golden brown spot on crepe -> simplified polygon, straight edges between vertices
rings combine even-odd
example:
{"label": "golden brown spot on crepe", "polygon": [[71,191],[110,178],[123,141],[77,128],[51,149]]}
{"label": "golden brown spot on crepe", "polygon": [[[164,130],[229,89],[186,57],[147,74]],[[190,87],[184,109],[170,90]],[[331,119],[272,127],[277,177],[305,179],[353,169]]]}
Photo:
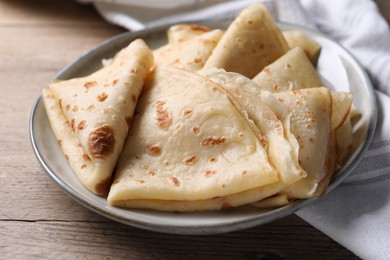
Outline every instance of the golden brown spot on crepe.
{"label": "golden brown spot on crepe", "polygon": [[108,95],[107,94],[103,92],[104,93],[102,93],[97,96],[97,100],[100,102],[104,102],[108,97]]}
{"label": "golden brown spot on crepe", "polygon": [[310,142],[314,142],[314,140],[311,136],[309,139]]}
{"label": "golden brown spot on crepe", "polygon": [[201,145],[204,147],[208,147],[218,145],[225,143],[226,139],[225,137],[222,137],[218,138],[208,138],[201,142]]}
{"label": "golden brown spot on crepe", "polygon": [[67,161],[69,161],[69,157],[66,153],[65,156],[65,157]]}
{"label": "golden brown spot on crepe", "polygon": [[118,84],[119,83],[119,79],[115,79],[114,81],[113,79],[112,85],[114,86]]}
{"label": "golden brown spot on crepe", "polygon": [[77,107],[79,106],[75,105],[72,110],[73,112],[77,112],[79,108]]}
{"label": "golden brown spot on crepe", "polygon": [[95,190],[99,195],[106,195],[108,192],[110,187],[110,183],[111,181],[110,177],[108,177],[97,184],[96,183]]}
{"label": "golden brown spot on crepe", "polygon": [[132,121],[133,117],[131,115],[126,117],[125,118],[126,122],[129,127]]}
{"label": "golden brown spot on crepe", "polygon": [[93,87],[97,85],[97,82],[95,81],[92,81],[84,83],[84,87],[88,89],[91,87]]}
{"label": "golden brown spot on crepe", "polygon": [[290,64],[286,64],[286,68],[289,69],[291,68],[291,65]]}
{"label": "golden brown spot on crepe", "polygon": [[214,157],[210,157],[209,160],[209,162],[214,163],[218,160]]}
{"label": "golden brown spot on crepe", "polygon": [[193,110],[191,108],[187,108],[183,111],[183,115],[186,116],[188,116],[192,114]]}
{"label": "golden brown spot on crepe", "polygon": [[314,115],[313,111],[308,111],[307,114],[307,116],[312,117],[314,117]]}
{"label": "golden brown spot on crepe", "polygon": [[90,161],[91,160],[87,154],[85,154],[84,153],[83,158],[85,161]]}
{"label": "golden brown spot on crepe", "polygon": [[207,177],[211,176],[212,175],[216,174],[216,171],[212,170],[206,170],[205,174],[203,174]]}
{"label": "golden brown spot on crepe", "polygon": [[311,123],[307,123],[309,124],[306,124],[306,128],[310,128],[308,129],[312,128],[312,124]]}
{"label": "golden brown spot on crepe", "polygon": [[269,144],[268,138],[266,136],[262,136],[259,138],[260,142],[264,148],[267,148]]}
{"label": "golden brown spot on crepe", "polygon": [[137,99],[137,97],[133,94],[131,97],[132,100],[134,104],[136,103]]}
{"label": "golden brown spot on crepe", "polygon": [[225,201],[224,201],[221,206],[222,211],[223,209],[232,208],[233,206],[229,203]]}
{"label": "golden brown spot on crepe", "polygon": [[157,156],[161,154],[161,148],[159,146],[153,145],[149,145],[151,146],[147,146],[146,149],[147,153],[152,156]]}
{"label": "golden brown spot on crepe", "polygon": [[166,166],[167,166],[171,163],[169,161],[165,161],[164,164]]}
{"label": "golden brown spot on crepe", "polygon": [[74,126],[75,128],[75,118],[72,118],[70,124],[70,125],[73,131],[74,130],[75,130]]}
{"label": "golden brown spot on crepe", "polygon": [[124,84],[125,87],[130,87],[130,83],[126,82]]}
{"label": "golden brown spot on crepe", "polygon": [[104,108],[103,111],[104,113],[108,113],[108,109],[106,108]]}
{"label": "golden brown spot on crepe", "polygon": [[180,184],[179,180],[175,177],[171,177],[169,178],[173,184],[174,184],[177,188]]}
{"label": "golden brown spot on crepe", "polygon": [[242,133],[240,133],[238,134],[240,138],[243,138],[245,135]]}
{"label": "golden brown spot on crepe", "polygon": [[62,140],[60,139],[57,141],[60,146],[62,146]]}
{"label": "golden brown spot on crepe", "polygon": [[227,186],[224,184],[223,183],[221,187],[224,188]]}
{"label": "golden brown spot on crepe", "polygon": [[302,105],[302,102],[298,100],[296,102],[296,106],[299,107]]}
{"label": "golden brown spot on crepe", "polygon": [[198,58],[195,58],[194,62],[197,63],[202,63],[202,59]]}
{"label": "golden brown spot on crepe", "polygon": [[67,104],[65,107],[66,110],[69,110],[70,108],[70,104]]}
{"label": "golden brown spot on crepe", "polygon": [[92,156],[97,159],[102,159],[107,156],[111,154],[114,150],[115,144],[115,139],[114,130],[109,124],[105,124],[97,128],[89,134],[88,143],[88,148]]}
{"label": "golden brown spot on crepe", "polygon": [[191,28],[191,30],[201,31],[206,32],[210,31],[210,29],[206,27],[198,25],[193,25],[189,27]]}
{"label": "golden brown spot on crepe", "polygon": [[89,111],[90,111],[94,109],[95,107],[96,106],[92,104],[90,105],[84,110]]}
{"label": "golden brown spot on crepe", "polygon": [[247,175],[247,171],[245,169],[242,173],[243,176]]}
{"label": "golden brown spot on crepe", "polygon": [[277,99],[281,102],[284,102],[284,99],[280,97]]}
{"label": "golden brown spot on crepe", "polygon": [[157,119],[157,124],[162,128],[168,128],[172,123],[172,119],[170,113],[167,108],[164,108],[165,102],[161,101],[157,101],[156,105]]}
{"label": "golden brown spot on crepe", "polygon": [[137,182],[142,184],[146,182],[143,180],[136,180]]}
{"label": "golden brown spot on crepe", "polygon": [[62,99],[59,99],[58,102],[60,108],[62,109]]}
{"label": "golden brown spot on crepe", "polygon": [[83,120],[78,124],[77,129],[77,130],[81,131],[82,130],[86,127],[86,122],[87,121]]}
{"label": "golden brown spot on crepe", "polygon": [[197,161],[197,156],[193,155],[183,161],[186,163],[184,164],[188,165],[192,165],[196,163]]}
{"label": "golden brown spot on crepe", "polygon": [[251,21],[250,19],[248,22],[249,25],[252,25],[253,23],[252,19]]}
{"label": "golden brown spot on crepe", "polygon": [[198,134],[199,132],[199,128],[197,127],[193,127],[192,130],[195,134]]}
{"label": "golden brown spot on crepe", "polygon": [[156,172],[155,174],[155,171],[149,171],[148,174],[152,176],[155,176]]}
{"label": "golden brown spot on crepe", "polygon": [[87,167],[87,165],[86,164],[82,164],[80,168],[82,169]]}
{"label": "golden brown spot on crepe", "polygon": [[270,74],[271,72],[271,68],[269,67],[265,67],[263,70],[265,73]]}
{"label": "golden brown spot on crepe", "polygon": [[296,90],[292,90],[292,93],[295,94],[299,94],[300,92],[301,91],[294,89]]}
{"label": "golden brown spot on crepe", "polygon": [[132,68],[130,71],[130,73],[135,74],[139,73],[137,72],[139,71],[135,68]]}

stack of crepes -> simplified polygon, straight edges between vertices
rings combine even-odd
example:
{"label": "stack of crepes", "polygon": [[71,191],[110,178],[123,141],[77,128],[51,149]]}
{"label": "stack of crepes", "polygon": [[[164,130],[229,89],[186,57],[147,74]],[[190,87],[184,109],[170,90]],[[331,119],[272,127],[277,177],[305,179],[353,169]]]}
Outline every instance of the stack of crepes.
{"label": "stack of crepes", "polygon": [[168,44],[152,52],[140,38],[121,51],[101,69],[86,77],[56,82],[43,90],[44,103],[54,133],[70,165],[84,186],[98,195],[107,196],[109,205],[132,208],[146,208],[165,211],[190,211],[213,210],[250,204],[259,207],[275,207],[285,205],[294,200],[321,196],[325,191],[333,175],[346,161],[352,142],[352,98],[350,93],[336,92],[324,87],[315,67],[320,51],[320,46],[301,32],[281,32],[270,14],[262,4],[256,3],[245,8],[225,31],[196,25],[182,24],[168,28]]}

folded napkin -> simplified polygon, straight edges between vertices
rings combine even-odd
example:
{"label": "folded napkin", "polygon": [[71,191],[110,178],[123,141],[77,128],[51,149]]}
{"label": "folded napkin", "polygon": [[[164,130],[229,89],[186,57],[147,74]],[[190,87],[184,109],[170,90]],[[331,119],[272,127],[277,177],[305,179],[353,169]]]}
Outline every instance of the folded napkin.
{"label": "folded napkin", "polygon": [[[347,0],[331,1],[309,0],[263,0],[275,17],[280,20],[315,28],[329,35],[343,45],[356,57],[369,73],[375,86],[378,103],[378,123],[373,141],[361,161],[349,177],[338,187],[333,191],[313,204],[297,212],[299,216],[360,257],[367,259],[390,259],[390,75],[390,35],[389,26],[380,14],[377,7],[372,0]],[[234,17],[252,1],[248,0],[234,1],[212,0],[208,1],[202,0],[163,0],[159,1],[147,0],[140,1],[132,0],[78,0],[82,2],[92,2],[106,20],[131,30],[135,30],[170,22],[179,22],[187,20],[224,17]]]}

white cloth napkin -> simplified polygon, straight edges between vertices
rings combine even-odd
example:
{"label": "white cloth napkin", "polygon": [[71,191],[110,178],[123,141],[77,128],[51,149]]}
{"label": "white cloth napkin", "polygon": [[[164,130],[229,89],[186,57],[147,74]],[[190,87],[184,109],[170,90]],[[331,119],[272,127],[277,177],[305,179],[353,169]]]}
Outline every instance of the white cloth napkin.
{"label": "white cloth napkin", "polygon": [[[367,259],[390,259],[390,75],[390,35],[389,26],[380,14],[376,6],[372,0],[331,0],[327,1],[315,0],[263,0],[277,19],[315,28],[331,36],[348,49],[363,65],[369,73],[374,83],[379,106],[378,123],[373,142],[359,164],[350,176],[336,189],[312,205],[297,212],[299,216],[360,257]],[[158,1],[148,0],[139,1],[133,0],[78,0],[82,2],[92,2],[106,20],[131,30],[136,30],[169,22],[177,22],[195,19],[225,17],[234,17],[253,0],[230,1],[216,0],[207,1],[203,0],[162,0]]]}

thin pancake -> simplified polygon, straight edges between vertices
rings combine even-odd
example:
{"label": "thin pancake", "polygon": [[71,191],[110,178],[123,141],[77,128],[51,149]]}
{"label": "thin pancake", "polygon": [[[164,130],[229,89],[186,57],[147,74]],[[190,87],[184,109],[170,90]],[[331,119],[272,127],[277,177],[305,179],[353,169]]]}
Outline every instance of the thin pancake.
{"label": "thin pancake", "polygon": [[168,44],[172,44],[181,42],[186,41],[200,35],[205,33],[211,31],[211,29],[205,26],[198,25],[194,24],[177,24],[168,28],[167,32]]}
{"label": "thin pancake", "polygon": [[317,72],[301,48],[297,47],[290,50],[284,55],[271,64],[267,66],[257,75],[252,80],[263,89],[272,92],[279,92],[300,89],[317,87],[324,86]]}
{"label": "thin pancake", "polygon": [[[263,95],[258,89],[257,85],[249,79],[237,73],[227,72],[221,69],[214,69],[204,70],[198,72],[198,73],[214,81],[228,91],[240,104],[246,111],[249,117],[257,127],[262,135],[263,146],[265,146],[270,160],[277,170],[281,180],[286,186],[306,176],[305,171],[299,166],[298,159],[298,146],[297,142],[290,143],[285,136],[285,128],[282,121],[276,116],[272,109],[262,102],[262,98],[271,98],[273,97]],[[288,117],[283,118],[288,120]]]}
{"label": "thin pancake", "polygon": [[83,185],[96,194],[103,195],[107,194],[113,169],[120,153],[130,125],[137,100],[143,86],[143,81],[153,63],[152,53],[142,40],[136,40],[118,54],[111,65],[107,66],[88,76],[84,77],[57,82],[50,85],[48,89],[43,89],[43,98],[48,116],[54,133],[73,169]]}
{"label": "thin pancake", "polygon": [[137,108],[137,114],[135,118],[117,168],[115,180],[111,188],[107,201],[112,205],[122,205],[128,206],[139,200],[151,201],[150,205],[143,205],[150,208],[153,201],[160,200],[164,203],[171,201],[200,201],[235,194],[279,181],[278,175],[274,168],[268,161],[268,157],[248,119],[244,118],[239,108],[232,103],[228,94],[220,86],[209,80],[188,71],[175,68],[158,68],[149,78],[144,92]]}
{"label": "thin pancake", "polygon": [[209,57],[213,51],[223,34],[223,30],[214,30],[192,38],[186,41],[176,42],[177,43],[168,44],[154,51],[153,52],[155,60],[156,65],[172,66],[192,70],[197,70],[202,68]]}
{"label": "thin pancake", "polygon": [[291,126],[291,131],[296,137],[300,146],[299,151],[299,161],[301,166],[307,172],[307,176],[290,186],[285,191],[289,197],[296,198],[308,198],[313,196],[320,182],[324,179],[328,172],[327,164],[329,148],[329,143],[331,135],[331,116],[332,108],[330,91],[325,88],[324,87],[298,90],[276,93],[275,94],[282,103],[289,107],[291,114],[290,120]]}
{"label": "thin pancake", "polygon": [[278,28],[271,15],[263,4],[259,3],[255,3],[250,5],[240,13],[238,17],[231,23],[210,57],[205,64],[205,68],[222,68],[230,72],[237,72],[247,77],[252,78],[262,70],[267,65],[271,63],[288,51],[288,46],[279,28]]}
{"label": "thin pancake", "polygon": [[314,40],[302,31],[284,31],[283,34],[287,42],[289,47],[292,48],[299,47],[303,49],[306,55],[314,66],[316,67],[318,62],[319,57],[321,52],[321,46]]}

